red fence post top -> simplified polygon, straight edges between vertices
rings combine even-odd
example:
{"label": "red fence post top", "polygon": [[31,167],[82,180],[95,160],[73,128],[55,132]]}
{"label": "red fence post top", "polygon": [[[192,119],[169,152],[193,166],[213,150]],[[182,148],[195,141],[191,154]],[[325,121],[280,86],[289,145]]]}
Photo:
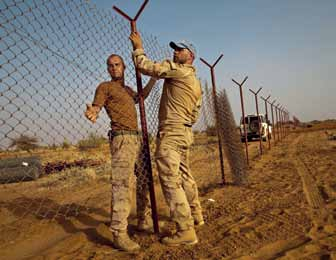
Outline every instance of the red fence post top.
{"label": "red fence post top", "polygon": [[248,78],[248,76],[246,76],[242,82],[243,83],[238,83],[236,80],[232,79],[233,82],[237,84],[237,85],[241,87],[246,81]]}
{"label": "red fence post top", "polygon": [[260,87],[257,92],[252,91],[254,90],[248,89],[255,95],[256,95],[261,91],[262,87]]}
{"label": "red fence post top", "polygon": [[223,56],[223,54],[221,54],[217,59],[215,62],[212,66],[213,67],[215,67],[219,61]]}
{"label": "red fence post top", "polygon": [[114,6],[113,5],[113,9],[125,18],[131,22],[134,20],[130,17],[120,9],[118,7]]}
{"label": "red fence post top", "polygon": [[267,100],[272,96],[270,95],[266,98],[265,98],[261,96],[261,100],[262,98],[265,102],[269,101]]}
{"label": "red fence post top", "polygon": [[266,101],[272,96],[270,95],[269,94],[267,98],[265,98],[262,96],[260,96],[261,99],[268,103],[270,103]]}
{"label": "red fence post top", "polygon": [[149,0],[145,0],[137,13],[134,19],[134,21],[136,21],[144,9],[147,4]]}
{"label": "red fence post top", "polygon": [[144,9],[147,4],[149,0],[145,0],[141,6],[137,13],[133,19],[128,15],[120,9],[118,7],[114,6],[113,5],[113,9],[125,18],[131,22],[135,22],[138,18]]}
{"label": "red fence post top", "polygon": [[213,68],[216,66],[219,61],[223,56],[223,54],[221,54],[214,63],[215,64],[211,65],[206,61],[202,58],[199,59],[205,64],[212,69]]}
{"label": "red fence post top", "polygon": [[206,61],[202,58],[200,58],[201,61],[209,67],[211,68],[211,65]]}

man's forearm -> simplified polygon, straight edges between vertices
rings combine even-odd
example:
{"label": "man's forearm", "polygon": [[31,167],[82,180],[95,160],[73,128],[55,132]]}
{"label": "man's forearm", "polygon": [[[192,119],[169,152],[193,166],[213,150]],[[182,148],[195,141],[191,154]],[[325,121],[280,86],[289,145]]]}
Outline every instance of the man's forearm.
{"label": "man's forearm", "polygon": [[161,65],[160,64],[153,61],[146,57],[146,56],[143,49],[137,49],[133,52],[133,56],[134,62],[136,67],[142,74],[158,78],[161,78],[161,74],[163,69]]}
{"label": "man's forearm", "polygon": [[145,100],[146,99],[151,91],[155,85],[157,80],[156,78],[151,77],[149,81],[143,90],[143,95]]}

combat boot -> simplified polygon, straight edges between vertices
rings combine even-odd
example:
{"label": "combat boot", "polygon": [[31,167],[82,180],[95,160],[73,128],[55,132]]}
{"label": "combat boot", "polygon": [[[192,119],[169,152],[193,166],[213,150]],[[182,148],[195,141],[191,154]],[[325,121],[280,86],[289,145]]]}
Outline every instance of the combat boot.
{"label": "combat boot", "polygon": [[176,232],[175,234],[171,236],[165,237],[161,240],[162,243],[169,246],[191,245],[193,245],[199,242],[198,241],[196,233],[194,229],[195,228],[192,228],[188,230],[184,230]]}
{"label": "combat boot", "polygon": [[129,234],[128,236],[127,231],[123,231],[121,232],[117,232],[113,234],[113,246],[118,249],[128,252],[130,252],[135,251],[140,249],[140,245],[130,239]]}
{"label": "combat boot", "polygon": [[151,218],[149,217],[144,218],[146,219],[139,219],[138,222],[137,226],[137,230],[143,232],[143,231],[146,232],[153,232],[154,230],[153,226],[153,222]]}
{"label": "combat boot", "polygon": [[[137,229],[138,231],[143,232],[154,233],[154,226],[153,221],[151,217],[147,217],[144,219],[140,219],[138,220]],[[159,229],[163,228],[165,226],[164,222],[158,221]]]}
{"label": "combat boot", "polygon": [[197,227],[204,225],[205,223],[204,219],[202,215],[194,215],[193,217],[194,221],[194,225]]}

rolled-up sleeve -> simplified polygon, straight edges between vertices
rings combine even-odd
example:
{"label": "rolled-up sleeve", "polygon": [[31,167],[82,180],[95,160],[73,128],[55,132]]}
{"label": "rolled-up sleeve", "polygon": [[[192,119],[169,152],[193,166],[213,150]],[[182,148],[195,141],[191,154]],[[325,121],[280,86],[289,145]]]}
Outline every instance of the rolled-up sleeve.
{"label": "rolled-up sleeve", "polygon": [[104,106],[107,96],[106,91],[106,87],[102,84],[100,84],[97,88],[95,92],[94,100],[93,101],[92,105],[96,106],[100,108],[102,108]]}
{"label": "rolled-up sleeve", "polygon": [[154,77],[161,78],[178,78],[186,76],[184,71],[180,70],[177,65],[173,62],[168,60],[166,60],[160,63],[155,62],[147,58],[145,54],[143,49],[138,49],[133,52],[133,56],[134,62],[136,67],[142,74],[147,75]]}

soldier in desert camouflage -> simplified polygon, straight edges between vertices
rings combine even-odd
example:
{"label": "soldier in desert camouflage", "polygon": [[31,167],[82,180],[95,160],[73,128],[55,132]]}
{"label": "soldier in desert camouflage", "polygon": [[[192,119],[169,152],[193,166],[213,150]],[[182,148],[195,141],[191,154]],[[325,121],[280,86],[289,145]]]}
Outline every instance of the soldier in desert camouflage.
{"label": "soldier in desert camouflage", "polygon": [[140,35],[136,32],[131,32],[130,39],[134,48],[133,56],[134,62],[137,68],[141,73],[155,77],[164,79],[163,92],[161,97],[159,113],[159,124],[156,154],[156,161],[158,169],[160,181],[165,198],[170,209],[172,219],[177,225],[177,234],[161,239],[164,244],[175,246],[185,244],[193,245],[198,242],[194,226],[204,224],[196,183],[190,171],[189,162],[189,149],[193,141],[192,125],[194,124],[197,118],[201,104],[202,93],[200,83],[196,76],[196,71],[192,64],[196,54],[194,46],[186,41],[182,41],[178,43],[170,42],[170,46],[174,49],[174,56],[173,61],[167,60],[160,63],[153,62],[147,58],[144,52]]}
{"label": "soldier in desert camouflage", "polygon": [[[127,228],[128,224],[127,219],[129,215],[131,207],[131,185],[134,183],[133,178],[135,162],[137,161],[139,147],[137,115],[135,105],[138,101],[138,95],[129,87],[124,84],[124,75],[125,65],[123,59],[119,55],[113,54],[107,58],[107,70],[111,77],[111,81],[101,83],[96,90],[94,100],[92,104],[88,104],[85,115],[91,122],[95,123],[101,108],[104,107],[111,121],[111,129],[109,133],[110,147],[112,159],[112,175],[111,222],[110,227],[113,237],[113,244],[116,248],[128,251],[133,251],[141,248],[138,244],[130,239],[127,232]],[[145,230],[152,227],[152,222],[150,216],[150,207],[148,197],[148,191],[147,184],[140,188],[137,181],[137,205],[138,229]],[[143,90],[144,99],[148,96],[156,81],[153,77]]]}

